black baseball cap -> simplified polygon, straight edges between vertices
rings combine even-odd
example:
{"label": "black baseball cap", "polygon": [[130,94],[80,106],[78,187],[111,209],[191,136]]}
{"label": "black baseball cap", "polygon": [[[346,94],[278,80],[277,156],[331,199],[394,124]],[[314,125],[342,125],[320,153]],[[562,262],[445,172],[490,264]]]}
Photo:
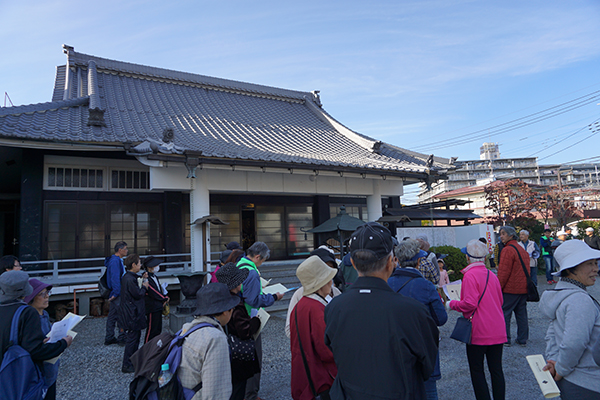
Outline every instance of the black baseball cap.
{"label": "black baseball cap", "polygon": [[370,250],[380,259],[390,254],[393,248],[392,236],[389,230],[383,226],[375,222],[369,222],[359,227],[350,237],[350,249],[352,253],[358,250]]}

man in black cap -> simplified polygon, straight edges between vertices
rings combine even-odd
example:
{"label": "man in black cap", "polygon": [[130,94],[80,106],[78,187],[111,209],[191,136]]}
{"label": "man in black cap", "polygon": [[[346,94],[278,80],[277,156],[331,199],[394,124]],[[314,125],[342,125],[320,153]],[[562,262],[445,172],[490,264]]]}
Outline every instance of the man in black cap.
{"label": "man in black cap", "polygon": [[347,289],[346,293],[333,299],[325,309],[325,342],[332,350],[339,371],[330,392],[332,399],[425,399],[424,381],[429,378],[434,369],[438,347],[438,330],[426,307],[414,299],[397,294],[388,286],[387,281],[394,269],[392,237],[388,229],[374,222],[370,222],[360,227],[350,237],[351,261],[359,276],[355,283]]}

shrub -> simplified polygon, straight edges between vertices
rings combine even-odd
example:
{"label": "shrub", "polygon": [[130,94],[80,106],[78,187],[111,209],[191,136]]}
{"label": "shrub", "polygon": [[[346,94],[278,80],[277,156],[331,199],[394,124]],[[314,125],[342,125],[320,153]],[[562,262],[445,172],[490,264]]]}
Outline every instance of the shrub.
{"label": "shrub", "polygon": [[583,220],[579,222],[578,221],[577,226],[579,235],[577,237],[578,239],[582,239],[586,236],[585,231],[586,228],[590,227],[594,228],[595,232],[593,233],[598,234],[598,233],[600,229],[600,220]]}
{"label": "shrub", "polygon": [[431,247],[430,250],[435,253],[448,254],[444,261],[447,267],[448,271],[452,270],[455,274],[450,274],[450,280],[452,281],[462,279],[460,272],[463,269],[468,265],[465,254],[463,254],[459,248],[451,246],[438,246],[436,247]]}

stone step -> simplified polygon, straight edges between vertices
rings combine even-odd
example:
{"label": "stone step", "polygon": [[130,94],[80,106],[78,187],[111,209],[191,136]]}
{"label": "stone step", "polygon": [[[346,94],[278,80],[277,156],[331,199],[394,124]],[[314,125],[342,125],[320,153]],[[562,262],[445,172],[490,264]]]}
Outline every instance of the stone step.
{"label": "stone step", "polygon": [[[267,280],[271,279],[271,284],[275,284],[280,283],[289,289],[301,286],[296,274],[296,270],[298,266],[303,260],[289,260],[285,261],[268,262],[260,266],[261,277]],[[277,313],[280,314],[286,314],[290,300],[296,290],[292,290],[284,294],[283,300],[275,302],[272,306],[265,309],[269,314]]]}

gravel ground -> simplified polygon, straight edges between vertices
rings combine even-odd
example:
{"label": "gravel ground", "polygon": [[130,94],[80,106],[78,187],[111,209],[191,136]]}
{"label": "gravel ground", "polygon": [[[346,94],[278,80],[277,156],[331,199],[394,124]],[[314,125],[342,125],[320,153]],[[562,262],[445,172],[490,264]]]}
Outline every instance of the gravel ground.
{"label": "gravel ground", "polygon": [[[72,346],[62,355],[58,383],[58,399],[73,400],[78,399],[103,400],[128,398],[128,385],[133,375],[120,373],[123,348],[115,345],[103,346],[105,318],[87,318],[74,329],[79,333]],[[503,365],[507,386],[507,399],[544,399],[524,356],[532,354],[544,354],[545,345],[544,338],[549,321],[539,315],[537,303],[528,303],[530,338],[526,347],[514,346],[504,348]],[[279,312],[273,314],[263,333],[263,368],[260,396],[266,400],[279,400],[290,399],[290,360],[289,341],[284,333],[285,313]],[[449,338],[450,334],[459,315],[452,311],[448,321],[440,330],[440,350],[442,378],[438,383],[439,400],[474,399],[464,345]],[[595,298],[600,298],[600,284],[590,288],[590,292]],[[540,293],[549,287],[540,275]],[[516,335],[516,325],[513,318],[511,327],[513,339]]]}

